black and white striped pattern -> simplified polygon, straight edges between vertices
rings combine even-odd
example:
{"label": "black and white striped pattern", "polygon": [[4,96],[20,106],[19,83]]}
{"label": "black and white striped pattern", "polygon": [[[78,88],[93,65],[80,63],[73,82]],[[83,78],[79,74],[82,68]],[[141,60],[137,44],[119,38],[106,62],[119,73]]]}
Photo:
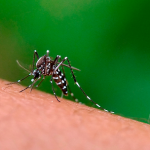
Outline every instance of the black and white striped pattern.
{"label": "black and white striped pattern", "polygon": [[67,96],[68,95],[67,86],[66,79],[63,73],[58,69],[55,73],[54,71],[53,78],[53,79],[60,88],[62,90],[63,94]]}

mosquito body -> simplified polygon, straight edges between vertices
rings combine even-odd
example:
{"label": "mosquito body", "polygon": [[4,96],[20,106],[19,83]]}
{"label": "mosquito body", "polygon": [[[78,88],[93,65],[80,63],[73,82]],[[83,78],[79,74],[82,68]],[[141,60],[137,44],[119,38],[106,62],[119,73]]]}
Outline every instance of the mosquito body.
{"label": "mosquito body", "polygon": [[[33,78],[31,80],[33,83],[25,88],[19,92],[22,92],[27,89],[30,88],[31,88],[31,92],[32,90],[34,85],[37,81],[41,79],[41,76],[43,76],[43,78],[36,87],[38,87],[42,82],[45,78],[47,76],[51,76],[50,81],[50,82],[52,85],[52,89],[55,96],[58,101],[60,102],[60,101],[56,95],[52,82],[54,80],[63,93],[63,94],[67,96],[68,94],[68,90],[76,102],[78,101],[74,96],[67,84],[67,79],[66,81],[65,73],[63,67],[64,66],[70,68],[75,84],[77,85],[86,97],[86,98],[92,102],[98,107],[108,112],[109,111],[103,108],[92,100],[84,91],[81,87],[77,81],[75,76],[73,72],[73,70],[77,70],[80,71],[80,70],[74,67],[72,67],[68,58],[69,57],[65,57],[62,61],[60,55],[57,55],[55,59],[53,61],[49,56],[49,50],[47,50],[47,54],[41,57],[40,58],[36,50],[34,50],[34,53],[32,70],[31,72],[26,69],[19,64],[19,62],[17,62],[19,65],[21,67],[29,72],[30,72],[27,76],[22,79],[18,80],[17,82],[9,83],[10,84],[19,83],[23,80],[32,75],[33,75]],[[34,69],[35,60],[35,56],[36,56],[38,60],[37,59],[36,65],[36,69]],[[68,63],[68,65],[64,64],[63,64],[66,60]],[[61,65],[63,72],[62,74],[62,72],[59,68]],[[60,63],[59,61],[60,59]],[[111,113],[113,113],[112,111]]]}
{"label": "mosquito body", "polygon": [[[45,56],[43,56],[39,58],[37,56],[38,60],[36,64],[37,69],[32,72],[35,74],[35,78],[39,78],[41,77],[41,73],[44,77],[47,76],[52,76],[53,79],[60,88],[62,90],[63,94],[67,96],[68,94],[66,79],[64,74],[58,69],[56,69],[58,61],[58,60],[60,57],[61,56],[57,56],[55,60],[51,60],[49,56],[43,55]],[[49,53],[48,50],[47,53]]]}

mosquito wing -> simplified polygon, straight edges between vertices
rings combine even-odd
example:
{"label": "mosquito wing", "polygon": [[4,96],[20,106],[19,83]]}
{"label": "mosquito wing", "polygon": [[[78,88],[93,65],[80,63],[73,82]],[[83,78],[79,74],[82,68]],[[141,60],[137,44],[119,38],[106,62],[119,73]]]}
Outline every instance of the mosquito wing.
{"label": "mosquito wing", "polygon": [[[71,67],[73,69],[78,71],[82,71],[81,70],[72,66]],[[63,66],[70,68],[70,67],[71,66],[64,64],[60,64]],[[57,62],[58,65],[60,62]]]}

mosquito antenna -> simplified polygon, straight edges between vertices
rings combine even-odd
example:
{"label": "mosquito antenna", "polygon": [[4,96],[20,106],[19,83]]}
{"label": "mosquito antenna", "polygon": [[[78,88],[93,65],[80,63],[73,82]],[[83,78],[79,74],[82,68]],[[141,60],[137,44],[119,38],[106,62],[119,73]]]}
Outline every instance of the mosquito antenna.
{"label": "mosquito antenna", "polygon": [[17,64],[22,68],[28,72],[30,73],[30,71],[25,68],[20,64],[18,60],[16,60]]}

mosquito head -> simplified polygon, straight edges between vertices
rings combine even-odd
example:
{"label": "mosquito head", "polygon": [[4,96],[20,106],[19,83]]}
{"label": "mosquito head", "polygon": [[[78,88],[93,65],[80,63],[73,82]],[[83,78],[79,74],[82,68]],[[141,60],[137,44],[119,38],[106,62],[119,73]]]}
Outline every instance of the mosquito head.
{"label": "mosquito head", "polygon": [[32,74],[34,76],[33,80],[34,78],[34,80],[39,78],[41,75],[39,70],[37,69],[35,69]]}

